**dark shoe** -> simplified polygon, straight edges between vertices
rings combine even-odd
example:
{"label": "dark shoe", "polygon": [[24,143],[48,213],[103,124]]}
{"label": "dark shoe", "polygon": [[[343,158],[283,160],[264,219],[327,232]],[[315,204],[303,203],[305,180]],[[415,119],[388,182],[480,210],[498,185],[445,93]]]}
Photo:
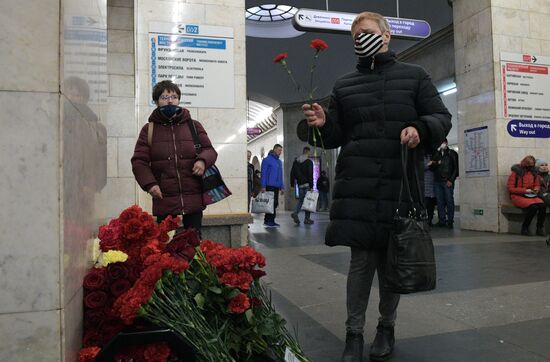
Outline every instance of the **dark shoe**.
{"label": "dark shoe", "polygon": [[266,222],[264,222],[264,227],[275,227],[275,226],[274,222],[268,221]]}
{"label": "dark shoe", "polygon": [[446,223],[439,223],[439,222],[434,226],[439,227],[446,227]]}
{"label": "dark shoe", "polygon": [[380,322],[377,327],[377,333],[375,338],[371,346],[369,356],[371,361],[384,361],[388,360],[391,356],[393,352],[393,348],[395,343],[394,332],[394,326],[383,326]]}
{"label": "dark shoe", "polygon": [[300,221],[297,215],[298,214],[292,213],[291,216],[293,220],[296,225],[300,225]]}
{"label": "dark shoe", "polygon": [[346,342],[345,349],[343,353],[341,361],[344,362],[363,362],[363,347],[364,343],[363,339],[363,335],[358,333],[352,333],[348,332],[346,335]]}
{"label": "dark shoe", "polygon": [[536,233],[537,236],[545,236],[545,233],[543,228],[537,228]]}
{"label": "dark shoe", "polygon": [[521,231],[521,235],[530,236],[531,236],[531,235],[528,228],[524,227],[522,227]]}
{"label": "dark shoe", "polygon": [[275,222],[271,223],[273,224],[273,227],[280,227],[280,224],[279,224]]}
{"label": "dark shoe", "polygon": [[448,229],[453,229],[454,224],[452,223],[454,222],[448,222],[446,226]]}
{"label": "dark shoe", "polygon": [[310,219],[306,219],[305,221],[304,219],[304,224],[309,225],[315,224],[314,223],[314,221]]}

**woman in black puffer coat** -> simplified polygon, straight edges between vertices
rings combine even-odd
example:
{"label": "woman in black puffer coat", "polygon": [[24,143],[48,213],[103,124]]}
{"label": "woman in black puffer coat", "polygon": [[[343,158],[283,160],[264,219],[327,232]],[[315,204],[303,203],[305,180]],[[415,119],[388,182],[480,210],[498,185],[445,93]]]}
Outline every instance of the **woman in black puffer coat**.
{"label": "woman in black puffer coat", "polygon": [[[342,147],[336,165],[332,204],[330,214],[331,221],[326,232],[326,244],[330,246],[342,245],[367,249],[385,249],[395,213],[402,174],[401,168],[400,135],[403,129],[412,125],[419,132],[420,144],[417,149],[416,166],[419,174],[423,179],[423,148],[436,149],[443,142],[451,127],[451,116],[442,102],[428,75],[421,67],[396,61],[395,53],[389,51],[375,56],[374,61],[369,58],[360,58],[355,72],[343,76],[335,84],[326,118],[326,124],[320,130],[325,148],[335,148]],[[313,131],[308,142],[313,145]]]}
{"label": "woman in black puffer coat", "polygon": [[[339,79],[334,87],[327,113],[317,104],[303,106],[308,125],[319,127],[324,146],[328,148],[342,147],[336,164],[333,197],[330,213],[330,223],[326,232],[325,241],[328,246],[340,245],[351,246],[351,258],[347,284],[347,297],[346,346],[341,360],[347,362],[363,360],[363,332],[368,301],[374,273],[378,274],[380,289],[379,317],[376,337],[372,343],[369,356],[372,361],[385,361],[392,355],[395,341],[394,325],[400,296],[383,289],[385,270],[385,252],[398,202],[400,183],[402,178],[401,155],[402,142],[416,153],[416,163],[409,162],[408,169],[412,175],[415,166],[422,181],[423,171],[423,148],[435,149],[443,142],[451,127],[451,116],[442,102],[427,73],[420,67],[396,61],[395,54],[387,49],[391,36],[388,22],[378,14],[364,12],[358,15],[351,26],[355,50],[359,58],[357,70]],[[308,143],[313,144],[313,133],[310,129],[309,135]],[[415,195],[415,200],[423,200],[424,195]]]}

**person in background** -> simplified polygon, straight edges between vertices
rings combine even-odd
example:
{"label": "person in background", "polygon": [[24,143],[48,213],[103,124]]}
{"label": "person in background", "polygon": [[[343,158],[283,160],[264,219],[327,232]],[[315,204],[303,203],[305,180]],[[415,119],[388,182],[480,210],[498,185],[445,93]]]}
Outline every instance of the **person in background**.
{"label": "person in background", "polygon": [[274,192],[274,214],[265,214],[264,221],[264,227],[279,227],[280,225],[275,222],[276,214],[276,210],[278,203],[279,193],[284,194],[283,172],[282,163],[280,157],[283,151],[283,147],[279,144],[275,144],[273,148],[265,159],[262,160],[261,169],[261,192],[270,191]]}
{"label": "person in background", "polygon": [[442,227],[447,227],[452,229],[454,224],[454,211],[455,207],[454,198],[454,190],[456,178],[458,177],[458,153],[448,147],[448,142],[446,138],[437,151],[433,154],[432,158],[434,171],[434,188],[437,201],[438,215],[438,222],[437,226]]}
{"label": "person in background", "polygon": [[429,226],[433,226],[434,209],[437,202],[435,195],[434,184],[434,174],[431,168],[433,164],[431,152],[424,155],[424,187],[425,205],[427,210],[428,216],[428,222]]}
{"label": "person in background", "polygon": [[253,193],[254,181],[254,167],[252,163],[250,163],[250,162],[252,155],[251,151],[247,151],[247,176],[248,196],[248,207],[250,211],[250,201],[252,197]]}
{"label": "person in background", "polygon": [[322,170],[320,176],[317,181],[317,188],[319,192],[319,211],[328,211],[328,194],[330,190],[330,182],[326,174],[326,171]]}
{"label": "person in background", "polygon": [[[297,184],[299,191],[299,197],[294,211],[291,216],[296,225],[300,225],[299,215],[307,192],[313,189],[313,163],[309,158],[310,152],[310,148],[306,146],[303,149],[303,154],[295,159],[292,166],[290,176],[290,184],[293,189]],[[309,225],[315,223],[310,219],[311,212],[305,211],[305,215],[304,224]]]}
{"label": "person in background", "polygon": [[253,189],[252,196],[255,197],[261,192],[261,175],[260,170],[255,170],[253,180]]}
{"label": "person in background", "polygon": [[536,235],[540,236],[544,236],[544,225],[546,209],[545,205],[542,199],[536,196],[540,190],[540,180],[535,171],[535,159],[532,155],[528,155],[518,164],[512,165],[511,170],[512,172],[508,179],[507,185],[513,205],[517,207],[525,210],[525,215],[521,230],[521,235],[530,235],[529,231],[529,227],[533,218],[537,215]]}
{"label": "person in background", "polygon": [[539,194],[542,196],[544,202],[545,202],[546,206],[550,206],[550,202],[549,204],[546,200],[550,201],[550,197],[546,196],[550,193],[550,177],[548,164],[545,160],[537,159],[535,164],[535,168],[538,175],[539,176],[540,190]]}
{"label": "person in background", "polygon": [[[351,258],[347,282],[347,301],[346,342],[341,362],[363,362],[363,333],[370,293],[375,272],[378,276],[379,285],[383,285],[386,273],[386,252],[399,199],[399,189],[402,177],[401,151],[405,145],[410,149],[439,147],[451,128],[451,116],[425,70],[418,66],[401,62],[389,48],[391,36],[389,23],[382,15],[364,11],[356,17],[351,26],[352,44],[358,57],[357,68],[338,79],[334,85],[327,112],[317,103],[302,105],[307,124],[318,129],[326,149],[340,148],[333,190],[329,224],[326,231],[325,242],[328,246],[342,245],[351,247]],[[393,354],[395,339],[394,328],[400,296],[380,288],[379,317],[375,338],[370,347],[369,358],[375,361],[386,361]],[[418,157],[415,162],[409,162],[409,168],[414,168],[423,176],[423,157]],[[314,132],[299,132],[299,136],[310,133],[309,145],[317,144],[313,138]]]}
{"label": "person in background", "polygon": [[[202,199],[202,182],[201,178],[205,170],[213,165],[217,158],[217,153],[214,149],[203,126],[197,121],[193,121],[188,110],[179,106],[181,92],[178,86],[167,79],[158,83],[153,87],[152,98],[157,107],[149,117],[149,123],[143,126],[139,135],[131,162],[134,175],[136,180],[142,189],[150,194],[153,200],[153,215],[157,217],[158,223],[170,215],[175,216],[182,215],[183,229],[192,228],[200,232],[204,207]],[[202,146],[202,151],[197,156],[189,122],[194,122],[197,134]],[[153,131],[149,141],[149,126]]]}

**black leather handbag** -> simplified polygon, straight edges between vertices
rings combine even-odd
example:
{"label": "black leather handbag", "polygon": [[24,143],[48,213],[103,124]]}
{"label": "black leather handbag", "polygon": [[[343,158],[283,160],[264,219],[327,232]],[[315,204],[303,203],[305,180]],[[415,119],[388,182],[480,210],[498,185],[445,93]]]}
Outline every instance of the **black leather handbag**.
{"label": "black leather handbag", "polygon": [[[426,209],[424,205],[416,163],[416,150],[410,152],[404,144],[402,151],[402,162],[403,176],[400,189],[398,206],[395,215],[393,228],[388,245],[383,288],[388,291],[400,294],[405,294],[433,290],[436,286],[436,267],[433,243],[430,234]],[[407,160],[409,152],[412,153],[412,165],[414,177],[413,181],[417,188],[418,201],[414,202],[407,172]],[[404,188],[409,198],[403,206],[403,194]]]}

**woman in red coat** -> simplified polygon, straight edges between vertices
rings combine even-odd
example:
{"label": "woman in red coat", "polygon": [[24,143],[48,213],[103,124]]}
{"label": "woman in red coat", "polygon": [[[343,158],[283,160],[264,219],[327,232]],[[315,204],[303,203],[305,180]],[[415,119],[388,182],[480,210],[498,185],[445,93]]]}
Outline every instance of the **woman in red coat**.
{"label": "woman in red coat", "polygon": [[[141,188],[153,197],[153,213],[159,222],[169,215],[183,215],[182,219],[184,228],[193,228],[200,232],[204,207],[202,199],[202,182],[201,178],[204,172],[216,162],[217,155],[204,129],[200,123],[192,120],[188,110],[178,106],[181,96],[181,92],[178,86],[170,81],[166,80],[158,83],[153,90],[152,97],[158,107],[153,111],[149,118],[149,123],[143,127],[138,138],[132,160],[132,169],[136,179]],[[197,155],[190,127],[190,122],[194,123],[202,147],[201,152]],[[149,127],[154,127],[150,140]]]}
{"label": "woman in red coat", "polygon": [[509,177],[508,182],[508,188],[513,205],[526,210],[525,217],[522,227],[521,233],[524,235],[529,235],[528,229],[531,222],[535,215],[537,215],[537,229],[536,234],[540,236],[544,236],[545,206],[543,200],[537,197],[540,187],[539,179],[534,168],[535,164],[535,158],[530,155],[524,158],[519,165],[512,166],[512,173]]}

